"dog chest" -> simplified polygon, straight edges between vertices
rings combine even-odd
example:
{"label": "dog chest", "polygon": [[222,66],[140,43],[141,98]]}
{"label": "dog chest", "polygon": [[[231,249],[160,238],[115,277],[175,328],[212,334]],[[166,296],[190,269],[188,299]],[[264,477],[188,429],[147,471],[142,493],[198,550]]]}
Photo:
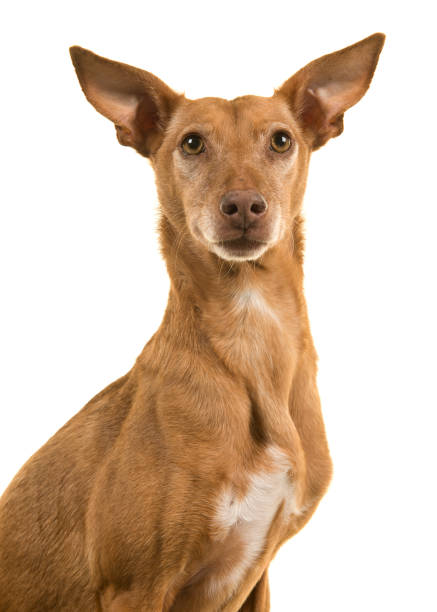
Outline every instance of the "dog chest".
{"label": "dog chest", "polygon": [[262,552],[270,526],[282,503],[282,517],[285,522],[291,514],[299,514],[295,496],[294,484],[291,478],[290,463],[285,453],[275,446],[269,446],[266,451],[262,468],[247,474],[247,483],[243,493],[237,493],[232,484],[227,485],[218,497],[214,522],[215,541],[223,547],[221,561],[217,566],[217,571],[210,576],[209,587],[211,593],[224,588],[235,589],[243,578],[248,569],[254,564]]}

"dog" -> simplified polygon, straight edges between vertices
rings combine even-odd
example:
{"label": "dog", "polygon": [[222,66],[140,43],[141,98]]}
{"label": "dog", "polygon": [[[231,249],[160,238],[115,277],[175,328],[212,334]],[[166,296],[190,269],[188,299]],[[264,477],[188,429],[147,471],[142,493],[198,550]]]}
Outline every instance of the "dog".
{"label": "dog", "polygon": [[316,358],[303,291],[303,225],[301,210],[311,153],[342,132],[344,112],[359,101],[369,87],[385,38],[379,32],[351,46],[311,62],[284,83],[271,97],[244,96],[231,100],[212,98],[189,100],[146,71],[101,57],[79,47],[70,48],[72,60],[85,96],[96,109],[115,124],[118,141],[149,159],[155,172],[160,205],[159,237],[171,282],[168,304],[161,326],[143,350],[131,371],[98,394],[27,462],[6,490],[0,502],[0,612],[86,611],[267,612],[269,607],[268,567],[278,548],[308,522],[330,483],[332,468],[316,383]]}

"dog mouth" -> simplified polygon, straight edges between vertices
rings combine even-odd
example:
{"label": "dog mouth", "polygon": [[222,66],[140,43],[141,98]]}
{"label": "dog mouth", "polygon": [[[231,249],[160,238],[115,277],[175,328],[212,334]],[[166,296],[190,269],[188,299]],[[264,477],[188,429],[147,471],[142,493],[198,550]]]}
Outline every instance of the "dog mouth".
{"label": "dog mouth", "polygon": [[224,248],[231,252],[246,253],[257,249],[261,246],[266,245],[266,242],[249,238],[245,236],[241,236],[241,237],[234,239],[227,240],[219,242],[219,245]]}
{"label": "dog mouth", "polygon": [[230,261],[235,261],[256,260],[268,249],[276,242],[268,228],[262,227],[252,227],[241,230],[225,228],[225,231],[214,232],[216,235],[209,236],[207,231],[203,231],[200,225],[196,223],[191,230],[194,237],[207,247],[209,251],[221,258]]}
{"label": "dog mouth", "polygon": [[268,247],[268,242],[246,237],[244,235],[240,237],[232,239],[215,242],[212,246],[212,250],[219,256],[228,260],[249,260],[257,259]]}

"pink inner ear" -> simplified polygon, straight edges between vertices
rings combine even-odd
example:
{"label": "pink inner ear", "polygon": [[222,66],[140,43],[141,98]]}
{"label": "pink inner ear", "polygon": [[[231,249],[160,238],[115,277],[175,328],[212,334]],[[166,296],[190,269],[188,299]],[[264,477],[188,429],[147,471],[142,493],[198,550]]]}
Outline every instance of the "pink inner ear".
{"label": "pink inner ear", "polygon": [[328,139],[339,135],[343,129],[343,98],[340,94],[332,96],[327,95],[326,87],[315,90],[309,87],[305,92],[303,107],[301,110],[300,117],[303,124],[311,130],[315,136],[313,147],[318,148],[324,144]]}
{"label": "pink inner ear", "polygon": [[141,101],[137,107],[135,119],[135,123],[137,127],[137,129],[143,132],[149,131],[157,128],[159,124],[159,116],[158,109],[156,105],[150,97],[146,96]]}
{"label": "pink inner ear", "polygon": [[301,110],[300,116],[303,122],[306,126],[310,126],[314,129],[319,129],[323,122],[323,110],[321,102],[313,89],[309,88],[305,92],[303,106]]}
{"label": "pink inner ear", "polygon": [[164,83],[153,74],[129,65],[107,59],[80,47],[71,47],[70,52],[81,85],[87,99],[98,111],[115,124],[119,142],[124,145],[132,146],[143,155],[149,156],[158,143],[160,136],[160,132],[182,96],[174,92]]}
{"label": "pink inner ear", "polygon": [[101,112],[112,120],[116,126],[118,139],[121,144],[129,146],[139,146],[148,131],[156,129],[159,120],[157,107],[149,95],[129,94],[122,91],[115,91],[91,86],[89,89],[89,95],[91,99],[95,100],[96,106]]}
{"label": "pink inner ear", "polygon": [[384,41],[384,35],[377,33],[355,44],[334,53],[326,55],[308,64],[285,82],[277,92],[286,98],[304,127],[313,136],[312,149],[318,148],[329,139],[340,134],[343,129],[343,116],[346,110],[357,103],[365,93],[371,81]]}
{"label": "pink inner ear", "polygon": [[97,87],[90,84],[88,87],[88,96],[90,100],[102,114],[109,118],[115,123],[119,125],[124,125],[129,127],[133,127],[133,121],[135,117],[136,111],[140,98],[136,95],[126,93]]}
{"label": "pink inner ear", "polygon": [[328,120],[328,122],[340,115],[357,102],[361,95],[363,88],[363,82],[361,81],[342,81],[338,82],[334,81],[328,83],[322,86],[315,87],[307,90],[310,95],[316,97]]}

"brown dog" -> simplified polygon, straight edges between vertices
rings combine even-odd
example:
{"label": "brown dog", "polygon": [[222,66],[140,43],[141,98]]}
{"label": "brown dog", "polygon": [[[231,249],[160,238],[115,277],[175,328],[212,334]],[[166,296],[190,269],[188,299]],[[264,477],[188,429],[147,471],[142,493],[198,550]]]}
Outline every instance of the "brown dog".
{"label": "brown dog", "polygon": [[385,38],[376,33],[357,44],[314,61],[293,76],[269,98],[246,96],[231,100],[209,98],[191,101],[176,93],[150,73],[102,58],[76,46],[70,52],[84,93],[96,109],[115,123],[118,139],[152,160],[161,204],[160,238],[171,281],[169,301],[162,325],[144,349],[132,370],[96,396],[21,469],[0,502],[0,612],[79,611],[266,612],[269,608],[267,569],[278,547],[308,521],[328,486],[332,470],[316,385],[316,356],[310,332],[302,286],[303,247],[301,209],[311,151],[343,131],[343,113],[365,95]]}

